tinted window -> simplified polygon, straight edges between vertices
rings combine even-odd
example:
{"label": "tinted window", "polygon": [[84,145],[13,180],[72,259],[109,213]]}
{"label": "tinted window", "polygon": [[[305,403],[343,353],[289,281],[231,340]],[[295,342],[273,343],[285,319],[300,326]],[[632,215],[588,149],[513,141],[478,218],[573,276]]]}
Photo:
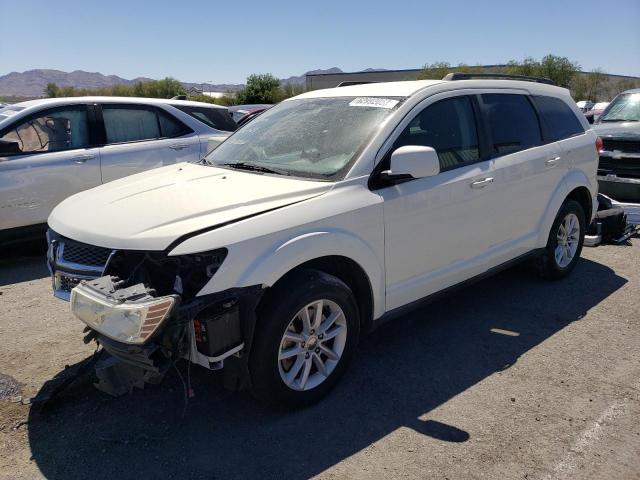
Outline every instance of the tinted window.
{"label": "tinted window", "polygon": [[482,97],[493,142],[492,148],[495,155],[505,155],[536,146],[541,144],[541,134],[537,116],[527,97],[523,95],[511,94],[483,94]]}
{"label": "tinted window", "polygon": [[103,118],[105,127],[107,143],[117,143],[144,140],[160,138],[160,128],[158,118],[155,110],[151,109],[128,107],[121,107],[103,106]]}
{"label": "tinted window", "polygon": [[542,125],[546,140],[553,141],[564,139],[579,134],[584,133],[584,128],[570,107],[563,101],[557,98],[544,96],[535,96],[534,99],[543,121]]}
{"label": "tinted window", "polygon": [[0,139],[4,141],[17,143],[17,150],[21,153],[52,152],[86,147],[90,144],[89,137],[89,131],[86,107],[82,106],[74,106],[65,108],[50,110],[17,125],[10,130],[6,130]]}
{"label": "tinted window", "polygon": [[186,105],[172,105],[175,107],[203,123],[215,129],[223,131],[235,131],[237,126],[227,109],[217,108],[198,107]]}
{"label": "tinted window", "polygon": [[185,125],[177,119],[168,113],[163,111],[158,111],[160,123],[161,137],[176,137],[191,133],[191,129]]}
{"label": "tinted window", "polygon": [[464,96],[443,100],[430,105],[412,120],[402,133],[394,145],[394,149],[406,145],[432,146],[437,152],[442,170],[452,169],[465,164],[475,162],[480,159],[477,133],[473,109],[469,98]]}
{"label": "tinted window", "polygon": [[189,128],[167,113],[151,107],[103,105],[102,109],[107,143],[119,143],[154,139],[180,136],[190,132]]}

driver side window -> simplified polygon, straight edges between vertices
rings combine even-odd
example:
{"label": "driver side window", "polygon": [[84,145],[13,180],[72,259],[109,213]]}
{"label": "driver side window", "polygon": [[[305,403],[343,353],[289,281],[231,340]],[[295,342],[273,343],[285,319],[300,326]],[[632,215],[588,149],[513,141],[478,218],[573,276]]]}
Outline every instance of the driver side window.
{"label": "driver side window", "polygon": [[88,123],[86,107],[80,106],[47,111],[36,117],[23,122],[5,133],[0,140],[16,144],[15,154],[20,154],[44,152],[50,152],[87,147],[89,143]]}
{"label": "driver side window", "polygon": [[441,172],[479,161],[480,157],[479,145],[473,108],[469,96],[460,96],[442,100],[428,106],[412,120],[395,142],[393,150],[406,145],[428,146],[434,148],[438,155]]}

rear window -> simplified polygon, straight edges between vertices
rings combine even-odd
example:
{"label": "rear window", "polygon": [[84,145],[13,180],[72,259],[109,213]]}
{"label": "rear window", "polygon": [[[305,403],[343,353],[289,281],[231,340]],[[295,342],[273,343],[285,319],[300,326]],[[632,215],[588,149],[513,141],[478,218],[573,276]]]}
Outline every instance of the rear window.
{"label": "rear window", "polygon": [[584,133],[584,128],[570,107],[563,101],[557,98],[545,96],[533,96],[534,100],[542,118],[542,126],[545,138],[550,141],[555,141],[564,139]]}
{"label": "rear window", "polygon": [[217,130],[233,132],[237,129],[237,125],[229,113],[228,110],[220,108],[211,108],[183,105],[173,105],[173,106],[208,126]]}
{"label": "rear window", "polygon": [[107,143],[122,143],[156,139],[178,137],[191,132],[189,128],[167,113],[152,107],[133,105],[102,105],[102,111]]}
{"label": "rear window", "polygon": [[495,155],[505,155],[513,153],[540,145],[542,140],[537,116],[531,104],[526,96],[515,94],[482,94],[484,108],[493,141],[492,149]]}

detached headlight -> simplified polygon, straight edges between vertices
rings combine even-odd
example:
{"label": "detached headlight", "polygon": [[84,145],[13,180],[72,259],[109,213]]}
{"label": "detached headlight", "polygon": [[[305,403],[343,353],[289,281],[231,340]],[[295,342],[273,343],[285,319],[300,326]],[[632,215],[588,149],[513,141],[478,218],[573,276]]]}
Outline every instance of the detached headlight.
{"label": "detached headlight", "polygon": [[84,285],[80,284],[71,291],[70,305],[72,313],[94,330],[112,339],[128,344],[143,344],[158,330],[169,316],[177,300],[172,296],[145,299],[133,302],[116,302],[107,297]]}

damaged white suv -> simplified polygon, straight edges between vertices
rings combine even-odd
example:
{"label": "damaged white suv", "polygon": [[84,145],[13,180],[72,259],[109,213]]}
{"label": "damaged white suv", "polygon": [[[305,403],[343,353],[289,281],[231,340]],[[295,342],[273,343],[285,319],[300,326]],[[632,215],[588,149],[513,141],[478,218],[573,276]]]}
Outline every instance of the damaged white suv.
{"label": "damaged white suv", "polygon": [[118,395],[148,381],[156,381],[181,357],[209,369],[225,368],[225,383],[232,388],[250,387],[259,398],[285,406],[304,406],[322,397],[338,381],[354,353],[360,335],[406,307],[525,258],[533,259],[542,275],[556,279],[571,272],[580,254],[585,230],[593,215],[597,185],[596,137],[566,90],[540,80],[464,79],[451,74],[443,80],[366,84],[309,92],[275,106],[238,131],[201,162],[172,165],[109,183],[66,199],[49,216],[49,261],[55,295],[70,300],[72,312],[86,324],[87,340],[95,339],[109,355],[109,363],[98,368],[99,387]]}

